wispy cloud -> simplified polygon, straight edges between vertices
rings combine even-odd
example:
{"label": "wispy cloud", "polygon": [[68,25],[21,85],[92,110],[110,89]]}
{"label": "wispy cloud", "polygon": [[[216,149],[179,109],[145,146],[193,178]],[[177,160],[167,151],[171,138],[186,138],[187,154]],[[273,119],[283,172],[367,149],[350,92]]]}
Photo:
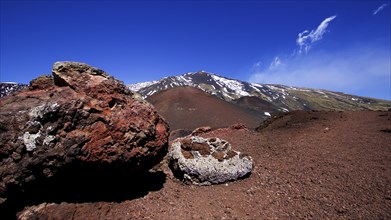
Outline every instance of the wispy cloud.
{"label": "wispy cloud", "polygon": [[280,57],[276,56],[272,62],[271,63],[269,67],[270,70],[273,70],[278,68],[283,65],[282,61],[281,61]]}
{"label": "wispy cloud", "polygon": [[261,67],[262,63],[260,60],[259,62],[255,63],[253,67],[256,68],[257,68]]}
{"label": "wispy cloud", "polygon": [[375,15],[385,8],[385,7],[389,5],[387,4],[383,3],[385,4],[383,4],[380,6],[375,10],[373,10],[373,15]]}
{"label": "wispy cloud", "polygon": [[333,91],[339,91],[347,93],[375,97],[386,99],[391,99],[389,91],[391,90],[390,65],[390,52],[384,48],[379,46],[371,46],[363,47],[356,47],[346,48],[338,52],[326,53],[315,52],[308,56],[302,56],[290,57],[283,60],[283,64],[275,68],[267,68],[253,73],[249,79],[250,82],[277,84],[314,88],[325,89]]}
{"label": "wispy cloud", "polygon": [[322,21],[320,25],[318,26],[316,30],[310,30],[312,31],[305,30],[302,32],[298,34],[298,39],[297,37],[296,42],[299,47],[298,53],[300,54],[304,52],[305,53],[307,53],[311,48],[314,42],[321,40],[326,32],[326,30],[329,24],[332,20],[336,18],[336,15],[329,17]]}
{"label": "wispy cloud", "polygon": [[335,15],[327,18],[314,30],[310,31],[306,30],[298,34],[297,43],[299,49],[294,51],[293,55],[282,55],[276,56],[268,62],[266,61],[270,65],[264,65],[265,61],[256,63],[251,70],[251,75],[248,81],[257,83],[278,84],[323,89],[337,91],[353,94],[387,99],[391,99],[390,93],[391,87],[390,66],[391,68],[391,52],[383,46],[375,44],[355,45],[351,47],[340,48],[336,51],[328,52],[312,51],[310,56],[307,54],[313,44],[322,39],[327,30],[329,23],[337,17]]}

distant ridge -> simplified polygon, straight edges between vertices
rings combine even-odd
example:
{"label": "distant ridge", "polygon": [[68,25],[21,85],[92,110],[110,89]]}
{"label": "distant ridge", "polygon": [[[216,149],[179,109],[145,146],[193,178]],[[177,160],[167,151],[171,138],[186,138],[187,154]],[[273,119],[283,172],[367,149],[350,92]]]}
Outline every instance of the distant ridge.
{"label": "distant ridge", "polygon": [[340,92],[336,92],[318,89],[304,88],[280,85],[250,83],[221,76],[203,71],[198,72],[190,72],[182,75],[166,77],[155,81],[139,83],[129,85],[130,89],[136,91],[146,98],[162,91],[178,87],[187,86],[197,88],[209,94],[225,101],[229,102],[258,111],[271,111],[275,113],[292,111],[297,110],[325,110],[329,111],[336,110],[380,110],[385,111],[391,108],[391,102],[389,101],[346,94]]}
{"label": "distant ridge", "polygon": [[16,92],[21,90],[25,88],[27,88],[28,85],[16,83],[17,82],[0,82],[0,97],[3,97],[8,95],[14,92]]}

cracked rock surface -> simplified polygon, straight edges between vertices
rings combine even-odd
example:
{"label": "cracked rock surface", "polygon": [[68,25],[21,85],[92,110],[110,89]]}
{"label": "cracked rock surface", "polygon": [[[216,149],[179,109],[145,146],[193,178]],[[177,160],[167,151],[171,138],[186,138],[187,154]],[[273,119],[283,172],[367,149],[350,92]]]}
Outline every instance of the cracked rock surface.
{"label": "cracked rock surface", "polygon": [[232,150],[230,145],[227,141],[217,138],[205,138],[197,136],[189,136],[191,137],[180,138],[173,142],[169,154],[170,162],[170,166],[176,176],[188,183],[192,183],[196,185],[206,185],[217,184],[235,180],[242,178],[251,173],[253,166],[253,161],[251,157],[240,152]]}
{"label": "cracked rock surface", "polygon": [[35,184],[64,170],[92,175],[98,174],[103,177],[107,174],[124,173],[132,174],[142,172],[159,163],[167,152],[168,130],[168,124],[156,112],[153,106],[128,90],[124,84],[103,71],[83,63],[69,62],[58,62],[53,65],[52,76],[42,76],[30,82],[29,89],[0,99],[0,205],[12,196],[20,194],[28,184],[35,182]]}

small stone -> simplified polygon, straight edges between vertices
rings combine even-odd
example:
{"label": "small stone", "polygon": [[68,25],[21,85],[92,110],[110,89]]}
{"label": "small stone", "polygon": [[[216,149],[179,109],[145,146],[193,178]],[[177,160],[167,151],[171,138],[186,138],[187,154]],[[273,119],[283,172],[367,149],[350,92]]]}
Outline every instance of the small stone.
{"label": "small stone", "polygon": [[183,156],[187,159],[193,159],[194,157],[191,152],[183,150],[182,151]]}
{"label": "small stone", "polygon": [[12,155],[13,160],[18,161],[21,159],[21,155],[19,153],[15,152],[13,152]]}
{"label": "small stone", "polygon": [[228,152],[226,155],[225,159],[229,159],[232,158],[238,154],[234,151],[231,150],[229,151]]}
{"label": "small stone", "polygon": [[197,151],[203,156],[209,155],[211,153],[211,149],[209,144],[207,143],[193,143],[192,146],[192,150]]}
{"label": "small stone", "polygon": [[239,123],[237,124],[231,125],[230,127],[231,129],[236,130],[247,129],[247,126],[245,124]]}
{"label": "small stone", "polygon": [[210,138],[207,140],[211,143],[216,141],[218,139],[214,138]]}
{"label": "small stone", "polygon": [[223,161],[225,156],[224,152],[218,151],[214,151],[216,152],[213,152],[212,156],[216,159],[220,161]]}
{"label": "small stone", "polygon": [[187,151],[192,150],[192,140],[190,138],[186,138],[182,140],[181,141],[181,148]]}

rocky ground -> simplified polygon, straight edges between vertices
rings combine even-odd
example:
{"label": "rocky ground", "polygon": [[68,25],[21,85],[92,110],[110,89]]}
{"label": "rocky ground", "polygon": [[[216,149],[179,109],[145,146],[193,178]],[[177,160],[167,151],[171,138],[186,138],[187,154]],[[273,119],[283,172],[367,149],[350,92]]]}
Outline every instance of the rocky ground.
{"label": "rocky ground", "polygon": [[[18,207],[18,215],[20,219],[274,219],[278,218],[283,219],[311,218],[320,219],[391,219],[391,112],[362,111],[358,112],[299,112],[291,113],[273,120],[257,132],[238,127],[214,130],[201,135],[205,137],[216,137],[229,141],[233,148],[251,155],[254,162],[254,170],[248,178],[226,184],[207,186],[187,185],[175,179],[166,164],[162,164],[154,172],[136,180],[142,184],[127,184],[128,182],[135,183],[135,179],[114,182],[107,185],[97,183],[98,187],[91,185],[92,191],[87,197],[71,200],[60,197],[53,199],[36,199],[24,207]],[[54,194],[62,189],[53,190]]]}

